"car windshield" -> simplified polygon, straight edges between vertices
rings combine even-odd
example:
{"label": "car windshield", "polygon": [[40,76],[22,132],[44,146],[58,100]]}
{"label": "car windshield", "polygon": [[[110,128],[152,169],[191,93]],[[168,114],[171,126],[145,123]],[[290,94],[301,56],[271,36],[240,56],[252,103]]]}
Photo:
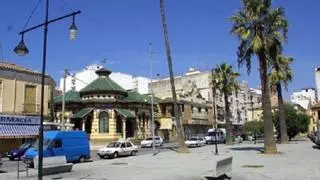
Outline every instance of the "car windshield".
{"label": "car windshield", "polygon": [[[52,139],[48,139],[46,137],[43,141],[43,147],[46,147],[51,143]],[[32,145],[32,147],[37,149],[39,144],[39,140],[36,140]]]}
{"label": "car windshield", "polygon": [[144,140],[149,140],[147,141],[153,140],[152,137],[151,138],[147,138]]}
{"label": "car windshield", "polygon": [[23,144],[18,148],[23,149],[24,149],[29,147],[31,143],[29,142]]}
{"label": "car windshield", "polygon": [[197,141],[199,139],[195,137],[193,137],[188,140],[193,141]]}
{"label": "car windshield", "polygon": [[115,148],[120,147],[121,143],[119,142],[113,142],[109,144],[106,146],[109,148]]}

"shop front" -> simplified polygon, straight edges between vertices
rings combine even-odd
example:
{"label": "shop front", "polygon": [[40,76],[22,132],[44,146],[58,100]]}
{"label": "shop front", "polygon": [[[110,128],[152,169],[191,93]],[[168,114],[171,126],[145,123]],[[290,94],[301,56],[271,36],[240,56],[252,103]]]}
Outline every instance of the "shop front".
{"label": "shop front", "polygon": [[9,151],[10,150],[18,147],[27,140],[30,139],[35,139],[37,138],[39,133],[40,117],[38,116],[33,116],[13,115],[0,115],[0,153],[2,154]]}

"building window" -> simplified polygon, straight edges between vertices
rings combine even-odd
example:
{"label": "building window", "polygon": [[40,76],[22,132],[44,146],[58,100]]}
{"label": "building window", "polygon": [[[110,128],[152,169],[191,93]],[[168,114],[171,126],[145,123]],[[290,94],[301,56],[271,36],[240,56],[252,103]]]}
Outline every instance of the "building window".
{"label": "building window", "polygon": [[193,106],[191,106],[191,112],[194,113]]}
{"label": "building window", "polygon": [[28,85],[26,85],[25,88],[24,106],[24,112],[27,113],[36,113],[36,106],[37,108],[36,101],[36,86]]}
{"label": "building window", "polygon": [[184,112],[184,104],[182,104],[181,107],[182,112]]}
{"label": "building window", "polygon": [[205,108],[206,113],[208,113],[208,108]]}
{"label": "building window", "polygon": [[201,113],[201,107],[198,107],[198,113]]}
{"label": "building window", "polygon": [[109,131],[109,116],[107,112],[104,111],[100,113],[99,116],[99,133],[108,133]]}

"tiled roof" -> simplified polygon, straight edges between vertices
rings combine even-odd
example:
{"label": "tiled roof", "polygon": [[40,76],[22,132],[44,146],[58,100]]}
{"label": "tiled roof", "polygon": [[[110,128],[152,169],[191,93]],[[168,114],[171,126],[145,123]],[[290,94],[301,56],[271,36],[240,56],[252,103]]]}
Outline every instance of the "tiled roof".
{"label": "tiled roof", "polygon": [[[70,102],[68,103],[73,102],[80,102],[81,100],[79,92],[73,90],[69,90],[71,91],[66,92],[65,97],[65,101],[66,103]],[[54,98],[54,103],[61,103],[62,101],[62,95],[58,96]]]}
{"label": "tiled roof", "polygon": [[135,113],[133,113],[129,110],[125,109],[121,109],[117,108],[115,110],[125,118],[135,118],[137,117],[133,114]]}
{"label": "tiled roof", "polygon": [[320,108],[320,101],[315,104],[316,105],[311,106],[311,109]]}
{"label": "tiled roof", "polygon": [[149,103],[150,101],[150,97],[146,95],[143,95],[135,91],[128,91],[127,95],[128,93],[128,96],[124,99],[126,100],[130,102],[130,101],[133,102]]}
{"label": "tiled roof", "polygon": [[[0,61],[0,69],[3,70],[18,72],[32,74],[37,75],[41,75],[41,72],[31,70],[27,68],[11,63],[3,61]],[[49,77],[51,76],[47,75],[45,76]]]}
{"label": "tiled roof", "polygon": [[112,80],[107,76],[105,77],[99,77],[88,85],[81,90],[80,89],[80,93],[87,93],[104,92],[116,92],[120,93],[125,94],[126,92],[122,87]]}
{"label": "tiled roof", "polygon": [[82,109],[73,115],[71,118],[75,119],[78,118],[76,119],[81,119],[85,117],[87,115],[95,109],[93,108],[86,108]]}

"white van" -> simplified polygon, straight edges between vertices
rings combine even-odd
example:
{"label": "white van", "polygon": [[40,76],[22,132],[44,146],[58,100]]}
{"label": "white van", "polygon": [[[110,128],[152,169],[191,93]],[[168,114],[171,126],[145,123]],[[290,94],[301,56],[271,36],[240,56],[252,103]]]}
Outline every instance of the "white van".
{"label": "white van", "polygon": [[208,132],[205,137],[206,144],[218,142],[216,143],[225,143],[226,141],[226,132],[225,128],[217,128],[219,129],[212,128],[214,129],[209,129]]}

